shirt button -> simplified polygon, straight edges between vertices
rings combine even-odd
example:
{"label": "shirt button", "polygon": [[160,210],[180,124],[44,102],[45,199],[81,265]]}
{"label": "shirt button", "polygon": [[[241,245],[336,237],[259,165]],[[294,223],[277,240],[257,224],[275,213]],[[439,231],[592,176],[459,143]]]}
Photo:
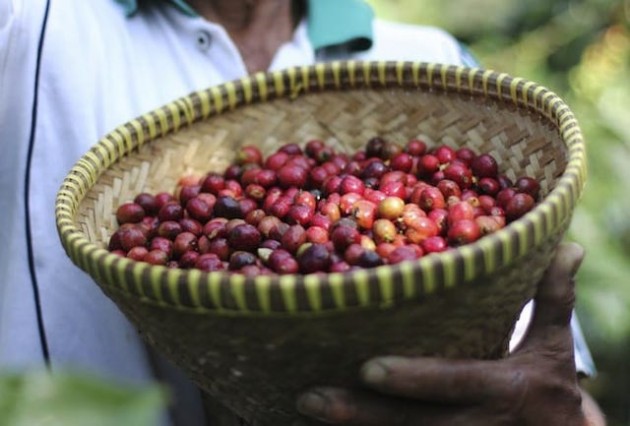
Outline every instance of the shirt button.
{"label": "shirt button", "polygon": [[203,31],[198,31],[196,35],[196,40],[197,46],[200,50],[204,52],[208,50],[210,48],[211,42],[211,38],[210,34],[206,31],[201,30]]}

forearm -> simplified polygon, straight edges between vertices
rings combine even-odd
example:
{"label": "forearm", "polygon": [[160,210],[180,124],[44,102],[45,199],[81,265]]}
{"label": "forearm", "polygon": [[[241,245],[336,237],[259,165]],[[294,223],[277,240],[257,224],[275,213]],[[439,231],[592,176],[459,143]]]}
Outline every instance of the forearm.
{"label": "forearm", "polygon": [[605,417],[600,408],[596,402],[591,395],[582,388],[581,387],[582,401],[582,407],[586,420],[586,426],[606,426],[606,422]]}

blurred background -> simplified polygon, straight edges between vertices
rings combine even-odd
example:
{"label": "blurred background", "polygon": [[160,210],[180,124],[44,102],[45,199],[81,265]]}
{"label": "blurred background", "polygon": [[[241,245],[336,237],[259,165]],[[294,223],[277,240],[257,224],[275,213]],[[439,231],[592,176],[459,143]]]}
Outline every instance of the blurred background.
{"label": "blurred background", "polygon": [[[630,292],[627,288],[630,280],[630,57],[630,0],[369,0],[380,17],[401,22],[437,26],[449,31],[468,47],[484,67],[532,80],[551,89],[566,101],[578,118],[586,138],[589,163],[589,176],[584,196],[575,213],[569,237],[586,247],[588,253],[578,276],[578,298],[576,308],[598,370],[597,376],[585,384],[608,417],[610,426],[630,426]],[[169,397],[161,387],[129,388],[70,373],[55,376],[35,372],[25,375],[5,375],[0,378],[0,425],[152,425],[157,423],[159,409]]]}
{"label": "blurred background", "polygon": [[630,425],[630,209],[630,0],[448,0],[369,0],[380,17],[397,21],[436,26],[446,29],[469,47],[473,54],[484,67],[532,80],[551,89],[566,101],[578,118],[586,139],[589,164],[589,175],[584,195],[575,214],[569,237],[587,247],[587,256],[578,275],[577,311],[598,370],[598,376],[586,384],[608,417],[610,426]]}

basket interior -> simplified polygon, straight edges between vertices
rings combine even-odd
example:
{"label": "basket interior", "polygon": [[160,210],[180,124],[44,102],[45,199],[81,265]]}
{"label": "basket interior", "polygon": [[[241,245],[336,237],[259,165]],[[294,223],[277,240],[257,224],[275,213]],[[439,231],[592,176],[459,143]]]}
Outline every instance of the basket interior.
{"label": "basket interior", "polygon": [[364,146],[368,139],[377,135],[402,144],[413,138],[420,137],[430,146],[444,144],[454,147],[468,146],[478,153],[490,153],[497,158],[502,172],[512,179],[524,175],[532,176],[540,182],[543,197],[553,189],[566,167],[568,159],[567,148],[556,128],[544,117],[534,110],[517,108],[505,102],[466,94],[404,88],[368,89],[335,91],[305,94],[294,99],[282,98],[245,106],[202,120],[136,148],[105,170],[80,204],[76,217],[77,223],[91,242],[104,247],[117,226],[114,212],[120,204],[130,201],[140,192],[173,191],[179,178],[190,173],[222,172],[233,160],[237,149],[242,145],[255,144],[267,155],[286,142],[305,144],[309,139],[320,138],[340,151],[352,152]]}

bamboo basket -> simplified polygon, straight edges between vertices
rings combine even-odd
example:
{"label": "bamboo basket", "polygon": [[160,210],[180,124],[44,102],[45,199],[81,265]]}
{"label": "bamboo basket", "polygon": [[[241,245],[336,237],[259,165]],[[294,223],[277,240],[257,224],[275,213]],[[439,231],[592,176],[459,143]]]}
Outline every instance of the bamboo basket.
{"label": "bamboo basket", "polygon": [[[536,286],[566,230],[586,178],[585,151],[581,131],[569,107],[557,96],[537,83],[491,71],[435,64],[408,62],[336,62],[255,75],[191,94],[124,124],[107,134],[78,161],[61,185],[56,202],[56,218],[60,239],[69,257],[119,306],[146,341],[183,369],[202,390],[254,425],[310,425],[294,408],[296,393],[316,384],[355,386],[360,364],[376,355],[397,354],[487,359],[505,356],[511,331],[522,307],[535,294]],[[189,172],[223,171],[241,144],[257,144],[267,154],[282,143],[321,138],[339,150],[353,152],[375,134],[399,143],[420,136],[431,145],[465,146],[495,155],[503,172],[512,178],[526,174],[540,181],[543,199],[531,212],[501,230],[462,247],[401,264],[327,275],[260,276],[247,278],[236,274],[173,269],[136,262],[108,253],[107,240],[116,228],[115,209],[141,192],[171,191],[180,177]]]}

